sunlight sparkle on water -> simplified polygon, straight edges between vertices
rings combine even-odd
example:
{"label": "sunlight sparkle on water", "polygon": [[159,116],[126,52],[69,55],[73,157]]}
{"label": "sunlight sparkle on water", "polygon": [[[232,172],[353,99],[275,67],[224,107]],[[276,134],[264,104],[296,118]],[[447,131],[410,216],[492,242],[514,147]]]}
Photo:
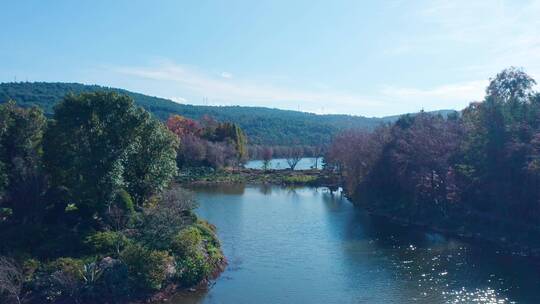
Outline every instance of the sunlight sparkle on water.
{"label": "sunlight sparkle on water", "polygon": [[444,292],[442,293],[448,304],[453,303],[476,303],[499,304],[514,304],[517,302],[511,301],[505,297],[500,297],[495,290],[490,288],[484,289],[477,289],[470,291],[463,287],[461,290],[459,290],[448,292]]}

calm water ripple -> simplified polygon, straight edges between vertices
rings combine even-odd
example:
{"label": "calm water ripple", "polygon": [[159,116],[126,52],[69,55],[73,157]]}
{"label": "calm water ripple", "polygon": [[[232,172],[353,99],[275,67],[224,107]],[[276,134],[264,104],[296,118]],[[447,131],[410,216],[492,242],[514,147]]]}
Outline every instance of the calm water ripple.
{"label": "calm water ripple", "polygon": [[540,266],[534,260],[497,253],[495,249],[485,245],[473,245],[437,234],[398,226],[354,208],[347,200],[322,188],[301,188],[291,189],[274,186],[255,186],[230,185],[193,188],[200,203],[197,213],[216,225],[229,263],[228,268],[209,291],[177,295],[172,303],[423,303],[540,303]]}

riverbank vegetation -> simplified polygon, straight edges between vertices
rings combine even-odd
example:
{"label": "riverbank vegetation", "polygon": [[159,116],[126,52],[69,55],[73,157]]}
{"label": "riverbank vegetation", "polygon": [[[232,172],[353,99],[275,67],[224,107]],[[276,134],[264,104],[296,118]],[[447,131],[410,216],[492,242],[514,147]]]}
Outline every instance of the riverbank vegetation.
{"label": "riverbank vegetation", "polygon": [[227,122],[221,123],[209,116],[204,116],[200,122],[177,115],[172,115],[166,122],[167,127],[177,138],[180,144],[177,150],[177,164],[179,168],[210,167],[216,169],[220,169],[224,167],[237,167],[243,164],[246,160],[248,156],[247,151],[247,138],[242,130],[238,125]]}
{"label": "riverbank vegetation", "polygon": [[203,167],[197,168],[190,168],[182,171],[177,178],[178,183],[186,185],[215,184],[264,184],[287,185],[307,185],[314,186],[325,185],[329,179],[327,172],[319,170],[264,170],[240,168],[236,169],[222,169],[216,170],[212,168]]}
{"label": "riverbank vegetation", "polygon": [[[203,284],[223,268],[225,261],[213,226],[197,218],[193,211],[196,206],[191,194],[179,188],[170,187],[177,172],[177,152],[179,148],[179,137],[126,96],[108,92],[98,92],[67,96],[55,107],[52,119],[47,119],[38,108],[20,108],[13,101],[0,105],[0,240],[0,303],[115,303],[130,300],[147,299],[161,292]],[[220,130],[225,134],[236,129],[228,125],[221,125]]]}
{"label": "riverbank vegetation", "polygon": [[516,68],[509,68],[498,74],[489,84],[484,101],[472,103],[458,115],[450,115],[446,118],[422,112],[416,115],[401,116],[395,123],[377,128],[374,132],[354,131],[345,132],[336,137],[325,159],[327,165],[341,174],[348,194],[354,202],[375,212],[406,222],[419,224],[459,234],[487,239],[540,253],[540,226],[538,220],[540,216],[540,94],[532,89],[536,82],[521,70]]}

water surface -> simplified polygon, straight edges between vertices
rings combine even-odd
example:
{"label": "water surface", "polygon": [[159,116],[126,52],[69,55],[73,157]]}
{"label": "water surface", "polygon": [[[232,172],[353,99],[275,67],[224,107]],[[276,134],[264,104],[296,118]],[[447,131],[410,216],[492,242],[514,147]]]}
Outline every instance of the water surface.
{"label": "water surface", "polygon": [[[322,157],[316,158],[311,157],[307,157],[301,159],[296,166],[294,170],[322,169],[324,163]],[[290,168],[289,164],[287,163],[287,159],[283,158],[275,158],[270,161],[268,169],[281,170]],[[246,168],[253,169],[262,169],[264,161],[260,160],[249,160],[245,165]]]}
{"label": "water surface", "polygon": [[470,244],[436,234],[393,225],[384,220],[367,214],[338,195],[332,195],[324,188],[302,188],[290,189],[274,186],[230,186],[208,186],[194,189],[200,204],[197,213],[217,226],[229,264],[227,269],[208,292],[198,292],[178,296],[172,303],[382,303],[540,303],[540,266],[531,259],[503,254],[486,245]]}

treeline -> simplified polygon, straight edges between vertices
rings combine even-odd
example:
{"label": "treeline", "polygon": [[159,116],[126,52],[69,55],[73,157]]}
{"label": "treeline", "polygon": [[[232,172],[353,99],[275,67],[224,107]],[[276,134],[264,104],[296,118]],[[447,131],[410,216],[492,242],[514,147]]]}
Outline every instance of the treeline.
{"label": "treeline", "polygon": [[489,84],[484,101],[472,103],[458,115],[440,116],[423,113],[413,116],[403,116],[392,124],[379,127],[373,132],[349,131],[337,136],[326,156],[327,165],[341,173],[348,195],[356,202],[375,212],[406,221],[470,235],[477,234],[494,240],[540,247],[540,111],[540,94],[532,90],[536,82],[519,68],[509,68],[498,74]]}
{"label": "treeline", "polygon": [[[13,101],[0,105],[0,302],[59,303],[113,303],[127,299],[145,298],[167,286],[192,286],[202,282],[223,265],[224,261],[213,226],[198,219],[192,211],[196,204],[189,193],[169,186],[177,173],[178,136],[144,110],[136,106],[130,97],[108,92],[97,92],[66,96],[55,108],[51,119],[46,118],[40,108],[19,108]],[[230,128],[221,126],[219,135],[229,139]]]}
{"label": "treeline", "polygon": [[178,115],[198,121],[202,120],[205,115],[209,115],[220,121],[233,122],[243,129],[253,145],[276,146],[313,146],[328,145],[333,135],[344,129],[358,128],[372,129],[388,119],[382,118],[371,118],[347,115],[318,115],[304,112],[283,110],[258,107],[230,106],[209,106],[180,104],[167,99],[149,96],[120,89],[74,83],[17,82],[19,83],[0,83],[0,103],[13,100],[23,107],[37,106],[43,109],[46,115],[52,114],[54,105],[63,99],[66,94],[72,93],[76,94],[101,91],[114,92],[132,97],[137,104],[164,121],[172,115]]}

